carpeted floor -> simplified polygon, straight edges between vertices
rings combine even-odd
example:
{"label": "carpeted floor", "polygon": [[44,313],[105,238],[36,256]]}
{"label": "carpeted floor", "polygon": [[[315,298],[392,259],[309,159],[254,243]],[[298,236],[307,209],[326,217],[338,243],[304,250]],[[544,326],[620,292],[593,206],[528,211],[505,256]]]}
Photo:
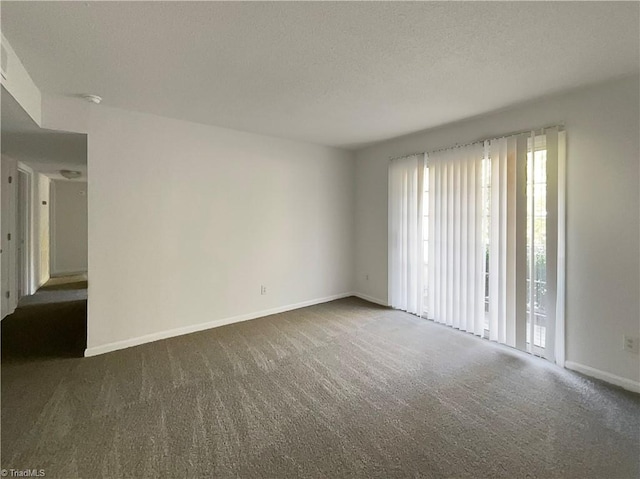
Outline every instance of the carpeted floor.
{"label": "carpeted floor", "polygon": [[54,279],[41,288],[33,295],[21,298],[17,310],[11,315],[2,320],[2,373],[7,362],[39,360],[45,358],[82,357],[86,348],[87,281],[63,282],[59,279]]}
{"label": "carpeted floor", "polygon": [[45,353],[27,357],[24,348],[15,347],[5,355],[5,328],[13,318],[3,321],[2,406],[2,469],[45,469],[47,478],[356,478],[485,478],[637,478],[640,473],[640,397],[552,366],[543,361],[406,314],[350,298],[90,358],[57,358]]}

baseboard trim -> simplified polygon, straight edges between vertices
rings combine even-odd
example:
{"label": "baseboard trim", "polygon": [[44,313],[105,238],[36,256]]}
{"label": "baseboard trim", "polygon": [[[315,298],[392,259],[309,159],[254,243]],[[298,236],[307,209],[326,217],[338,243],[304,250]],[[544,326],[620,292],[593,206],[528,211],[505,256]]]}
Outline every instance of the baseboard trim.
{"label": "baseboard trim", "polygon": [[211,321],[144,335],[137,337],[105,344],[85,349],[84,357],[91,357],[110,352],[169,338],[201,331],[271,315],[302,308],[353,296],[355,293],[348,292],[288,305],[246,314]]}
{"label": "baseboard trim", "polygon": [[606,382],[636,393],[640,393],[640,382],[638,382],[612,374],[595,368],[571,361],[565,361],[565,368],[575,371],[580,373]]}
{"label": "baseboard trim", "polygon": [[83,270],[79,271],[66,271],[51,273],[50,278],[51,279],[60,278],[70,276],[86,275],[88,273],[87,270]]}
{"label": "baseboard trim", "polygon": [[7,311],[0,319],[1,320],[14,313],[17,308],[17,304],[13,304],[13,305],[9,307]]}
{"label": "baseboard trim", "polygon": [[39,278],[37,282],[38,285],[36,289],[33,294],[36,294],[34,293],[43,286],[51,279],[51,275],[47,275],[45,279],[42,281],[41,282]]}
{"label": "baseboard trim", "polygon": [[369,302],[371,302],[382,306],[389,307],[388,303],[384,301],[374,297],[365,294],[354,292],[352,295],[359,298]]}

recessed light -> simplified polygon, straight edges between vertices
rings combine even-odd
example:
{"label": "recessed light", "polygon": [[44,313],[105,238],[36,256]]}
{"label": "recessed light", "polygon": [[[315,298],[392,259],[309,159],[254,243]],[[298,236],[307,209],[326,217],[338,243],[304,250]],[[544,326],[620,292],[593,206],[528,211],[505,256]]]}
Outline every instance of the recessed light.
{"label": "recessed light", "polygon": [[96,95],[89,94],[85,94],[81,96],[83,97],[82,98],[89,102],[91,102],[97,104],[101,103],[102,99],[100,96]]}

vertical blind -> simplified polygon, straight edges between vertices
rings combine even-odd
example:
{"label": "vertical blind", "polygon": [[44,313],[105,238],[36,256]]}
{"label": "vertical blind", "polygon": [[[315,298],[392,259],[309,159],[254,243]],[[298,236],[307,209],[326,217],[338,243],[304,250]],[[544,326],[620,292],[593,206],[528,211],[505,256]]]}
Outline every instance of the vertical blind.
{"label": "vertical blind", "polygon": [[428,267],[427,317],[456,328],[482,335],[484,328],[483,248],[482,235],[482,194],[481,181],[483,153],[483,145],[479,143],[442,151],[429,155],[429,229],[430,233]]}
{"label": "vertical blind", "polygon": [[562,364],[564,360],[564,196],[565,134],[555,127],[475,143],[422,155],[415,155],[391,161],[389,172],[389,294],[391,306],[482,337],[542,356]]}
{"label": "vertical blind", "polygon": [[420,154],[392,160],[389,170],[389,290],[390,304],[395,308],[419,315],[423,314],[423,266],[424,259],[422,242],[423,216],[423,200],[425,161],[425,154]]}

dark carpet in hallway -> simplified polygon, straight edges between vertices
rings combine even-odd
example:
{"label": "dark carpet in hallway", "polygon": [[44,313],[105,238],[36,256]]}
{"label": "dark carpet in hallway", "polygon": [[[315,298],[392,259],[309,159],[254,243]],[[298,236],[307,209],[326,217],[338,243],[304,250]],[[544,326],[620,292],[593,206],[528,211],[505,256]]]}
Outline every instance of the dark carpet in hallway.
{"label": "dark carpet in hallway", "polygon": [[635,478],[640,474],[640,401],[638,396],[554,367],[540,360],[402,313],[350,298],[90,358],[14,357],[2,362],[2,469],[44,468],[48,478],[289,478],[398,477],[513,478]]}
{"label": "dark carpet in hallway", "polygon": [[87,282],[58,283],[54,280],[42,287],[33,295],[22,298],[15,312],[2,320],[2,365],[9,362],[61,357],[82,357],[86,348],[87,286]]}

